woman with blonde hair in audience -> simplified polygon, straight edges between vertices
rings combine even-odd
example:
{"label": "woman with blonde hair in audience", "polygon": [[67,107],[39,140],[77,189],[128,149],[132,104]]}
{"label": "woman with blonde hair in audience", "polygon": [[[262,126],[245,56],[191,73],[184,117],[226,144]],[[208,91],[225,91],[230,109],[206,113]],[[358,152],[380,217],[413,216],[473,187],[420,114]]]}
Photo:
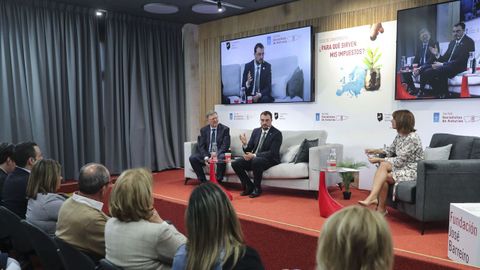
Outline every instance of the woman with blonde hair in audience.
{"label": "woman with blonde hair in audience", "polygon": [[[368,197],[365,200],[357,202],[363,206],[376,205],[376,210],[383,214],[387,214],[386,206],[386,202],[389,184],[395,184],[394,189],[394,197],[396,190],[396,185],[401,181],[415,181],[417,176],[417,165],[419,161],[423,160],[424,154],[421,140],[415,129],[415,119],[413,113],[407,110],[398,110],[392,113],[392,129],[396,129],[397,134],[391,146],[384,149],[366,149],[365,152],[369,157],[369,162],[373,164],[379,164],[378,168],[374,176],[372,189]],[[371,156],[373,155],[384,155],[387,157]]]}
{"label": "woman with blonde hair in audience", "polygon": [[26,194],[29,199],[28,202],[26,216],[26,220],[32,223],[40,228],[50,235],[54,235],[58,218],[59,210],[66,198],[64,196],[55,193],[60,187],[62,178],[61,173],[61,166],[57,161],[50,159],[43,159],[36,162],[33,167],[27,185]]}
{"label": "woman with blonde hair in audience", "polygon": [[390,270],[393,266],[393,247],[390,230],[386,221],[381,214],[370,209],[357,206],[351,206],[342,209],[329,217],[323,226],[318,240],[317,257],[317,270]]}
{"label": "woman with blonde hair in audience", "polygon": [[178,232],[173,225],[169,224],[163,220],[153,206],[152,181],[152,174],[145,169],[132,169],[123,172],[117,180],[113,188],[110,196],[109,207],[112,218],[107,221],[105,229],[106,258],[114,264],[124,269],[170,269],[175,253],[179,246],[186,242],[185,236]]}
{"label": "woman with blonde hair in audience", "polygon": [[252,248],[245,245],[239,220],[228,198],[218,185],[210,183],[206,183],[197,187],[191,194],[186,212],[185,221],[188,233],[188,237],[187,244],[180,247],[175,256],[173,266],[173,270],[203,270],[236,269],[264,269],[258,253]]}

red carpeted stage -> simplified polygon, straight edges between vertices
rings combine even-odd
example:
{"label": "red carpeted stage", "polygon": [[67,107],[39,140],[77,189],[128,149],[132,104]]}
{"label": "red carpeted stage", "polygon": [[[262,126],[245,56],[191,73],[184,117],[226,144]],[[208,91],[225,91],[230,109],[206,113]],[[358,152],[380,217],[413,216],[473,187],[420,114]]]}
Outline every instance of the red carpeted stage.
{"label": "red carpeted stage", "polygon": [[[240,184],[225,184],[224,186],[233,194],[233,204],[240,218],[247,243],[255,248],[260,254],[267,269],[315,269],[315,254],[318,236],[325,219],[320,217],[318,207],[318,201],[314,199],[312,192],[290,190],[265,187],[262,196],[254,199],[240,196]],[[395,251],[395,269],[478,269],[453,262],[447,258],[447,234],[448,224],[444,223],[427,224],[425,235],[420,235],[420,224],[407,216],[390,208],[389,213],[386,217],[390,225],[393,236]],[[169,170],[154,174],[154,185],[155,207],[163,218],[172,220],[179,230],[185,233],[184,219],[184,213],[190,193],[198,184],[198,180],[191,180],[184,186],[183,170]],[[351,200],[343,200],[341,191],[337,189],[331,189],[331,194],[341,205],[350,205],[355,203],[366,196],[367,191],[353,190]]]}

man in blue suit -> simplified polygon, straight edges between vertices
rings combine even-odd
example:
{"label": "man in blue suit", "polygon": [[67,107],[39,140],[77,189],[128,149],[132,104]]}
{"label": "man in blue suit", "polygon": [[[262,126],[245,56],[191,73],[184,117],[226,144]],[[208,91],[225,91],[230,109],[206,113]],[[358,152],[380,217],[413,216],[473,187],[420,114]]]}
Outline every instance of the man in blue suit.
{"label": "man in blue suit", "polygon": [[[223,160],[225,157],[225,153],[230,147],[230,138],[229,127],[219,123],[218,116],[215,111],[209,111],[206,116],[207,118],[208,124],[200,130],[200,136],[198,137],[197,148],[197,152],[191,155],[189,158],[190,163],[198,178],[202,183],[207,181],[202,167],[211,162],[211,153],[213,143],[216,142],[217,152],[216,152],[218,160]],[[226,166],[226,162],[219,162],[217,165],[217,170],[216,175],[217,181],[221,182],[223,178]]]}
{"label": "man in blue suit", "polygon": [[[448,48],[444,55],[440,56],[437,48],[431,48],[431,52],[435,55],[436,61],[430,65],[426,65],[421,74],[421,87],[428,83],[432,86],[434,93],[440,98],[444,98],[449,96],[448,83],[448,78],[452,78],[458,74],[466,70],[467,63],[470,52],[475,51],[475,45],[473,40],[465,34],[465,24],[461,22],[454,25],[452,33],[454,38],[449,44]],[[421,89],[422,93],[426,89]]]}
{"label": "man in blue suit", "polygon": [[[439,46],[438,42],[431,39],[431,35],[430,31],[426,28],[422,28],[419,32],[419,42],[417,44],[415,52],[415,56],[412,62],[413,70],[413,75],[416,76],[421,75],[424,68],[431,66],[435,59],[435,55],[431,52],[432,48],[436,48],[438,50]],[[402,72],[402,82],[406,83],[408,88],[408,92],[413,95],[418,94],[416,89],[414,83],[412,76],[412,72]]]}
{"label": "man in blue suit", "polygon": [[242,87],[245,87],[247,96],[252,96],[253,102],[256,103],[270,103],[275,101],[271,95],[272,86],[271,77],[271,65],[264,60],[264,47],[262,43],[257,43],[254,48],[254,55],[255,59],[246,64],[244,70],[242,78]]}
{"label": "man in blue suit", "polygon": [[[232,167],[242,183],[244,191],[240,195],[245,196],[250,195],[250,198],[258,197],[262,193],[261,184],[263,172],[269,168],[280,163],[280,155],[279,153],[283,138],[282,134],[279,130],[272,126],[272,113],[268,111],[263,111],[260,116],[261,127],[253,130],[251,137],[247,145],[247,140],[245,134],[240,135],[240,139],[242,143],[244,152],[243,158],[237,159],[232,162]],[[252,170],[254,178],[252,182],[246,171]]]}
{"label": "man in blue suit", "polygon": [[14,145],[10,143],[1,143],[0,146],[0,204],[1,206],[3,185],[8,175],[15,170],[16,165],[14,159],[13,160],[14,149]]}
{"label": "man in blue suit", "polygon": [[24,219],[26,213],[28,201],[26,197],[26,190],[30,174],[31,171],[36,161],[42,159],[43,157],[39,147],[35,142],[25,142],[24,143],[20,143],[15,146],[14,159],[17,167],[15,169],[6,179],[4,184],[2,193],[3,205],[8,209],[16,214],[21,218]]}

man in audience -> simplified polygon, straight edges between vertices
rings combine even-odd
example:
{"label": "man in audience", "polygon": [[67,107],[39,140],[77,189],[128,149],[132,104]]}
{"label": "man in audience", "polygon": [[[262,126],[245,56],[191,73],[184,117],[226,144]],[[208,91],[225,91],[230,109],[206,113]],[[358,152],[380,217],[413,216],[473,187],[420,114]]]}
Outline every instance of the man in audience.
{"label": "man in audience", "polygon": [[[206,177],[202,167],[212,161],[211,158],[212,146],[215,141],[216,145],[216,154],[219,160],[223,160],[225,157],[225,152],[230,148],[230,140],[229,127],[219,123],[218,116],[215,111],[209,111],[206,115],[208,124],[200,130],[200,136],[198,137],[197,152],[191,155],[189,158],[191,165],[196,174],[198,179],[202,182],[206,182]],[[221,162],[217,164],[216,178],[220,183],[223,178],[226,166],[225,162]]]}
{"label": "man in audience", "polygon": [[15,166],[16,166],[14,159],[13,161],[14,145],[10,143],[3,143],[1,144],[0,145],[0,204],[1,206],[2,198],[2,193],[3,187],[5,180],[9,174],[15,170]]}
{"label": "man in audience", "polygon": [[461,22],[454,25],[452,33],[454,38],[449,44],[448,48],[444,55],[440,56],[438,48],[430,48],[433,55],[434,53],[436,59],[434,63],[426,66],[422,73],[420,80],[421,82],[421,90],[423,93],[425,89],[422,86],[429,84],[432,86],[434,94],[441,98],[449,97],[448,82],[448,78],[452,78],[458,74],[466,70],[467,63],[470,52],[475,51],[475,45],[473,40],[465,34],[465,24]]}
{"label": "man in audience", "polygon": [[90,163],[85,165],[81,168],[78,182],[79,188],[79,192],[74,194],[64,202],[60,210],[57,223],[56,236],[75,247],[96,259],[105,257],[105,241],[104,237],[105,225],[109,217],[102,212],[103,202],[110,180],[110,174],[106,167],[100,164]]}
{"label": "man in audience", "polygon": [[271,76],[271,66],[268,62],[264,61],[264,47],[262,43],[257,43],[254,48],[254,59],[246,64],[244,70],[242,78],[242,87],[245,87],[247,96],[251,96],[255,103],[266,103],[275,102],[271,94],[272,87]]}
{"label": "man in audience", "polygon": [[16,164],[15,170],[9,174],[4,183],[2,193],[3,205],[24,220],[25,217],[28,201],[26,197],[26,190],[31,170],[36,161],[43,158],[40,148],[35,142],[24,142],[16,145],[13,157]]}
{"label": "man in audience", "polygon": [[[232,167],[240,179],[244,190],[241,194],[241,196],[245,196],[250,195],[250,198],[258,197],[262,193],[261,184],[263,172],[269,168],[281,162],[279,151],[283,139],[282,134],[279,130],[272,126],[272,114],[268,111],[263,111],[260,116],[261,127],[253,130],[251,137],[247,145],[247,140],[245,134],[240,134],[240,139],[245,153],[241,159],[238,159],[232,162]],[[252,170],[254,178],[253,183],[245,171]]]}

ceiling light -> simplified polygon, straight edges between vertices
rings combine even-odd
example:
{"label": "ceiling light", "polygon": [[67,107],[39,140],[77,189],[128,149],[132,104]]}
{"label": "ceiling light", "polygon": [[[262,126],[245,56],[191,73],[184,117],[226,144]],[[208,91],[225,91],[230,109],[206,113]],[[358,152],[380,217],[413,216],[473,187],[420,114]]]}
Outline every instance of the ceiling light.
{"label": "ceiling light", "polygon": [[[196,12],[194,13],[207,14],[217,14],[219,13],[217,5],[213,4],[201,3],[199,3],[192,6],[192,11]],[[226,8],[222,3],[222,8],[221,12],[225,12]]]}
{"label": "ceiling light", "polygon": [[159,3],[148,3],[143,6],[144,10],[150,13],[161,14],[170,14],[177,13],[179,10],[180,9],[176,6],[167,4]]}
{"label": "ceiling light", "polygon": [[95,11],[95,15],[98,17],[101,17],[105,15],[106,11],[101,9],[99,9]]}
{"label": "ceiling light", "polygon": [[217,6],[218,12],[222,12],[223,11],[221,1],[217,1]]}

